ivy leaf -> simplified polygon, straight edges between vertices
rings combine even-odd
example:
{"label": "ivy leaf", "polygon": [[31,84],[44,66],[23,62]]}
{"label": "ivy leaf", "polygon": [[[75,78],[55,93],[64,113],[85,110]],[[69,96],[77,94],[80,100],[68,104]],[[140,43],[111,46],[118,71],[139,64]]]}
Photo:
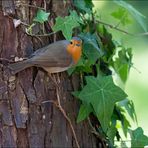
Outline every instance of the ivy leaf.
{"label": "ivy leaf", "polygon": [[134,148],[134,147],[143,148],[144,146],[148,145],[148,137],[146,135],[145,136],[141,127],[138,127],[138,128],[134,130],[130,130],[131,143],[131,147]]}
{"label": "ivy leaf", "polygon": [[106,131],[109,125],[110,120],[113,112],[114,106],[117,101],[120,101],[126,98],[127,95],[125,94],[123,90],[114,84],[111,76],[98,77],[96,78],[92,76],[87,76],[89,77],[86,77],[87,84],[80,93],[79,96],[79,98],[89,104],[89,103],[92,105],[95,112],[101,124],[104,131]]}
{"label": "ivy leaf", "polygon": [[109,139],[110,140],[112,145],[114,145],[114,139],[116,135],[117,131],[116,127],[113,125],[112,125],[108,128],[107,133],[107,135]]}
{"label": "ivy leaf", "polygon": [[131,126],[125,115],[125,110],[118,105],[116,105],[114,109],[114,114],[113,112],[114,116],[112,116],[113,119],[117,121],[117,120],[121,122],[123,132],[124,132],[125,137],[127,137],[127,134],[128,130]]}
{"label": "ivy leaf", "polygon": [[95,64],[96,60],[100,58],[101,57],[99,53],[92,45],[93,44],[86,44],[88,43],[84,44],[83,49],[84,47],[84,53],[85,55],[88,59],[90,63],[91,64]]}
{"label": "ivy leaf", "polygon": [[129,65],[124,63],[124,65],[122,62],[120,58],[116,59],[116,61],[114,62],[114,66],[115,70],[120,77],[123,82],[125,83],[128,77],[129,71]]}
{"label": "ivy leaf", "polygon": [[137,124],[137,116],[135,110],[134,104],[132,100],[127,99],[123,99],[125,100],[119,102],[118,105],[120,105],[120,106],[125,108],[129,115],[132,119],[134,122],[135,120]]}
{"label": "ivy leaf", "polygon": [[97,42],[96,37],[94,34],[86,33],[82,33],[78,36],[81,37],[84,41],[84,45],[85,43],[90,44],[101,53],[100,49]]}
{"label": "ivy leaf", "polygon": [[126,115],[122,114],[122,118],[121,123],[122,123],[122,127],[125,137],[127,137],[127,134],[128,130],[131,126],[129,122],[125,116]]}
{"label": "ivy leaf", "polygon": [[41,24],[45,22],[46,21],[48,21],[48,16],[49,18],[50,13],[47,13],[47,12],[40,9],[37,11],[37,14],[35,18],[34,17],[33,21],[41,23]]}
{"label": "ivy leaf", "polygon": [[113,146],[114,144],[114,139],[116,136],[117,140],[120,140],[121,137],[120,137],[117,126],[117,123],[119,119],[117,114],[115,113],[117,113],[116,110],[116,105],[115,105],[113,113],[111,119],[110,125],[107,131],[107,136],[108,136],[110,141]]}
{"label": "ivy leaf", "polygon": [[105,27],[104,25],[99,25],[98,23],[97,29],[98,35],[99,33],[101,37],[102,36],[101,40],[103,45],[103,52],[105,53],[102,53],[106,56],[103,57],[105,63],[106,61],[108,63],[114,54],[115,50],[115,46],[116,47],[113,41],[112,34],[108,32],[108,31]]}
{"label": "ivy leaf", "polygon": [[92,72],[91,66],[89,61],[85,59],[82,57],[81,58],[76,65],[73,66],[68,69],[68,74],[71,75],[73,73],[78,72],[76,73],[85,72],[87,73]]}
{"label": "ivy leaf", "polygon": [[80,107],[79,113],[77,119],[77,123],[78,123],[87,118],[92,111],[93,113],[93,110],[91,106],[90,105],[82,104]]}
{"label": "ivy leaf", "polygon": [[81,67],[85,66],[84,63],[83,58],[81,57],[77,64],[71,67],[67,70],[68,74],[69,75],[70,75],[76,71],[79,72],[75,69],[77,69],[77,67]]}
{"label": "ivy leaf", "polygon": [[90,14],[92,11],[93,6],[94,6],[91,0],[74,0],[74,4],[82,13],[86,13]]}
{"label": "ivy leaf", "polygon": [[70,16],[67,16],[63,18],[62,17],[58,17],[56,18],[56,22],[52,29],[56,32],[61,30],[64,36],[67,40],[71,40],[72,36],[72,32],[73,28],[77,27],[78,25],[79,27],[79,22],[78,24],[77,19],[78,18],[74,19],[74,15]]}
{"label": "ivy leaf", "polygon": [[111,14],[114,18],[119,20],[123,26],[124,26],[131,23],[131,19],[130,21],[128,13],[124,8],[120,8],[116,11],[111,13]]}
{"label": "ivy leaf", "polygon": [[80,91],[73,91],[72,94],[74,97],[78,98],[80,93]]}
{"label": "ivy leaf", "polygon": [[128,11],[133,17],[140,25],[144,30],[146,33],[147,29],[147,26],[144,19],[147,18],[137,10],[131,5],[122,0],[114,0],[115,3],[124,8],[127,10],[128,10]]}
{"label": "ivy leaf", "polygon": [[[98,56],[98,58],[103,55],[103,53],[101,49],[99,47],[97,40],[97,36],[94,34],[86,33],[82,33],[78,36],[83,39],[83,40],[84,54],[86,50],[86,54],[89,55],[89,53],[95,52],[96,56]],[[92,51],[91,50],[91,49],[94,50],[94,49],[97,51]],[[87,51],[89,50],[91,51]]]}
{"label": "ivy leaf", "polygon": [[125,50],[122,46],[121,49],[118,53],[118,56],[115,60],[113,66],[115,70],[120,77],[123,82],[125,83],[128,77],[129,71],[132,65],[132,55],[131,50],[132,52],[131,48],[126,49]]}
{"label": "ivy leaf", "polygon": [[81,16],[78,16],[77,12],[74,10],[72,11],[70,11],[70,15],[72,18],[73,19],[79,23],[82,24],[84,24],[83,20],[79,17]]}

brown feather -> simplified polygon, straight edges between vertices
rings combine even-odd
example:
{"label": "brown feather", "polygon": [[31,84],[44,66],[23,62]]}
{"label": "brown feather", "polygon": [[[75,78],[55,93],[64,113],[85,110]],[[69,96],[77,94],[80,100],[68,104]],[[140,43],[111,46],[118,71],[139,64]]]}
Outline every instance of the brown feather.
{"label": "brown feather", "polygon": [[[10,69],[13,70],[14,73],[18,73],[18,72],[23,70],[29,67],[34,66],[41,67],[45,69],[47,72],[47,68],[50,73],[52,69],[53,70],[52,73],[57,72],[64,71],[65,67],[67,70],[73,63],[72,57],[67,51],[67,46],[69,43],[69,41],[63,40],[62,41],[58,41],[40,49],[39,49],[32,54],[27,60],[20,62],[12,64],[9,65]],[[59,68],[61,68],[61,70],[56,70]]]}
{"label": "brown feather", "polygon": [[15,74],[27,68],[32,66],[31,63],[30,63],[26,60],[24,61],[23,61],[15,63],[9,65],[9,67],[12,71],[13,74]]}

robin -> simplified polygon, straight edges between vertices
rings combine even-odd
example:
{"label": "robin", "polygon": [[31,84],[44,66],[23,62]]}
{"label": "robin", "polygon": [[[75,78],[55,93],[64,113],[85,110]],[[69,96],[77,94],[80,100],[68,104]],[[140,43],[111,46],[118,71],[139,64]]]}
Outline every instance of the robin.
{"label": "robin", "polygon": [[65,71],[70,67],[76,64],[80,58],[82,53],[82,43],[81,39],[77,37],[73,37],[71,41],[65,40],[63,40],[57,41],[45,47],[41,48],[37,50],[27,59],[26,60],[15,63],[9,65],[9,67],[13,72],[15,74],[29,67],[30,67],[34,66],[43,68],[43,69],[49,73],[56,73]]}

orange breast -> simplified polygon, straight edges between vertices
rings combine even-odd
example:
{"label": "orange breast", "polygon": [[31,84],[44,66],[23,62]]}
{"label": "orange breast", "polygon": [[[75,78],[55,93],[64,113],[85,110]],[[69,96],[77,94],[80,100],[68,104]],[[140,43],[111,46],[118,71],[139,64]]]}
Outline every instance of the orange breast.
{"label": "orange breast", "polygon": [[72,56],[73,56],[74,63],[76,64],[79,60],[81,56],[82,52],[81,47],[75,47],[73,50]]}
{"label": "orange breast", "polygon": [[77,63],[81,56],[82,52],[82,47],[81,46],[69,45],[68,44],[67,50],[71,55],[75,64]]}

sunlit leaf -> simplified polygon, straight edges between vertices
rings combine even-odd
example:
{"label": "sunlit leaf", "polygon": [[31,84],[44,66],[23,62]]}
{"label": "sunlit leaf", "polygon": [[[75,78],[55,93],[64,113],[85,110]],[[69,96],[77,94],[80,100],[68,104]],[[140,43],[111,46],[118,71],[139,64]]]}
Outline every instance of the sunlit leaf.
{"label": "sunlit leaf", "polygon": [[124,99],[124,100],[119,102],[118,105],[120,105],[120,106],[125,108],[129,115],[132,119],[132,120],[137,122],[137,118],[134,105],[133,101],[128,99]]}
{"label": "sunlit leaf", "polygon": [[125,115],[125,110],[118,105],[116,105],[114,109],[114,116],[112,118],[117,121],[120,121],[122,126],[122,129],[124,133],[125,137],[127,137],[127,134],[128,130],[131,126]]}
{"label": "sunlit leaf", "polygon": [[122,114],[122,118],[121,123],[122,123],[122,127],[125,137],[127,137],[128,130],[131,126],[129,122],[125,116],[126,115]]}
{"label": "sunlit leaf", "polygon": [[118,51],[118,56],[115,60],[113,64],[113,66],[115,70],[120,77],[123,82],[125,83],[128,77],[129,71],[132,65],[132,57],[131,48],[124,49],[126,48],[121,47],[121,50]]}
{"label": "sunlit leaf", "polygon": [[116,135],[117,131],[116,127],[113,125],[112,125],[108,128],[107,133],[107,135],[109,138],[112,144],[113,146],[114,144],[114,139]]}
{"label": "sunlit leaf", "polygon": [[129,17],[128,12],[124,9],[126,8],[119,8],[118,10],[111,13],[111,14],[114,18],[118,19],[121,24],[125,26],[126,25],[131,23],[131,19]]}
{"label": "sunlit leaf", "polygon": [[126,2],[122,0],[113,0],[115,3],[124,8],[127,10],[128,10],[128,11],[133,17],[141,26],[144,30],[146,33],[147,29],[147,26],[145,20],[143,19],[147,18],[136,9],[131,5]]}

